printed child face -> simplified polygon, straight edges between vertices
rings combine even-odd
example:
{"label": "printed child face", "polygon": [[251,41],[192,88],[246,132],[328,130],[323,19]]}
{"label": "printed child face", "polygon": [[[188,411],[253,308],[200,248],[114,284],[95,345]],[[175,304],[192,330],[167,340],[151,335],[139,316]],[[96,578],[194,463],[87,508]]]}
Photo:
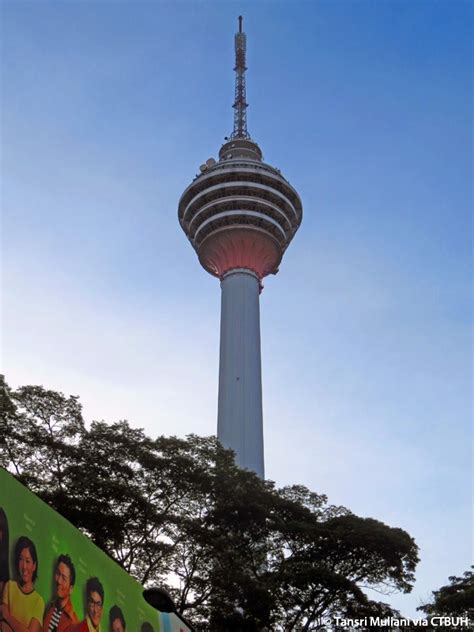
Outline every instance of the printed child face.
{"label": "printed child face", "polygon": [[56,568],[55,577],[56,594],[59,599],[67,599],[70,595],[72,591],[70,570],[68,566],[61,561]]}
{"label": "printed child face", "polygon": [[99,624],[102,616],[103,606],[103,602],[101,597],[99,593],[95,591],[92,591],[89,596],[87,608],[88,614],[94,626],[97,627]]}
{"label": "printed child face", "polygon": [[34,562],[30,552],[28,548],[23,548],[20,554],[19,561],[19,568],[18,568],[22,583],[27,584],[32,583],[33,579],[33,575],[36,569],[36,563]]}
{"label": "printed child face", "polygon": [[112,623],[112,632],[124,632],[124,628],[123,628],[121,620],[118,618],[116,618]]}

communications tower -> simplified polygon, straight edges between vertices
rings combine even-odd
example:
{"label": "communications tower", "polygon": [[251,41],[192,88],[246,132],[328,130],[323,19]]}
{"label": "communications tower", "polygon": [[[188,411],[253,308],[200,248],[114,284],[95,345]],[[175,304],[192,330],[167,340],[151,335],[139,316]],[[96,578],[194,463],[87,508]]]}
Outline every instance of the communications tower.
{"label": "communications tower", "polygon": [[235,37],[235,91],[233,132],[220,149],[218,162],[211,158],[200,167],[200,173],[185,190],[180,199],[178,213],[180,224],[196,252],[202,267],[221,281],[221,321],[217,437],[223,445],[234,450],[237,464],[264,477],[264,464],[259,296],[263,288],[262,279],[269,274],[276,274],[285,251],[301,223],[302,207],[299,195],[278,170],[263,161],[262,152],[247,130],[246,73],[246,36],[242,29],[242,16]]}

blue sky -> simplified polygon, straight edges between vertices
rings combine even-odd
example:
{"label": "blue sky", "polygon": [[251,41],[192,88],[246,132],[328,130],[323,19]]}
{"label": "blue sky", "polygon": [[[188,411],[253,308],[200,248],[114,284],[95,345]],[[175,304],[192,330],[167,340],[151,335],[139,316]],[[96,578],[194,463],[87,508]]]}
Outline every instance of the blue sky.
{"label": "blue sky", "polygon": [[464,572],[472,560],[471,241],[472,113],[472,4],[460,1],[208,2],[63,2],[2,2],[2,147],[3,267],[2,362],[11,385],[34,383],[81,396],[87,420],[125,418],[153,434],[213,434],[216,427],[220,292],[218,282],[202,270],[177,221],[177,201],[206,158],[214,156],[232,128],[233,76],[233,35],[241,12],[248,39],[248,128],[269,163],[279,168],[302,196],[305,218],[276,276],[266,279],[261,302],[266,474],[280,485],[300,482],[357,512],[409,530],[420,546],[421,561],[412,595],[386,598],[408,615],[451,575]]}

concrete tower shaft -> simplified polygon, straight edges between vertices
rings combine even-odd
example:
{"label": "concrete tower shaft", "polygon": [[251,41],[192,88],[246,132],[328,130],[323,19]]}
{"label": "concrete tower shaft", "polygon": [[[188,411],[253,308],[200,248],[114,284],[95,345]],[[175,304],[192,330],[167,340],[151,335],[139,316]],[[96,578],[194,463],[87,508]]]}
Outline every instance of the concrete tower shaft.
{"label": "concrete tower shaft", "polygon": [[221,285],[221,315],[218,407],[218,425],[217,434],[221,444],[234,450],[237,464],[253,471],[264,479],[264,454],[260,336],[259,293],[259,280],[255,275],[247,270],[235,270],[224,276]]}

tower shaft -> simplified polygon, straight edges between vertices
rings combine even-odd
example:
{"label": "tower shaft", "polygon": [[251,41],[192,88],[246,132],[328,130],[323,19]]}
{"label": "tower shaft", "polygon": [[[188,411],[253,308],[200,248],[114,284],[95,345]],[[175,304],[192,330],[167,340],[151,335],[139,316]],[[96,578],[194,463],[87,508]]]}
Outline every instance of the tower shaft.
{"label": "tower shaft", "polygon": [[263,426],[259,299],[260,285],[258,277],[247,269],[237,269],[226,274],[222,280],[219,380],[218,411],[218,438],[225,447],[235,450],[237,464],[256,473],[264,479]]}

